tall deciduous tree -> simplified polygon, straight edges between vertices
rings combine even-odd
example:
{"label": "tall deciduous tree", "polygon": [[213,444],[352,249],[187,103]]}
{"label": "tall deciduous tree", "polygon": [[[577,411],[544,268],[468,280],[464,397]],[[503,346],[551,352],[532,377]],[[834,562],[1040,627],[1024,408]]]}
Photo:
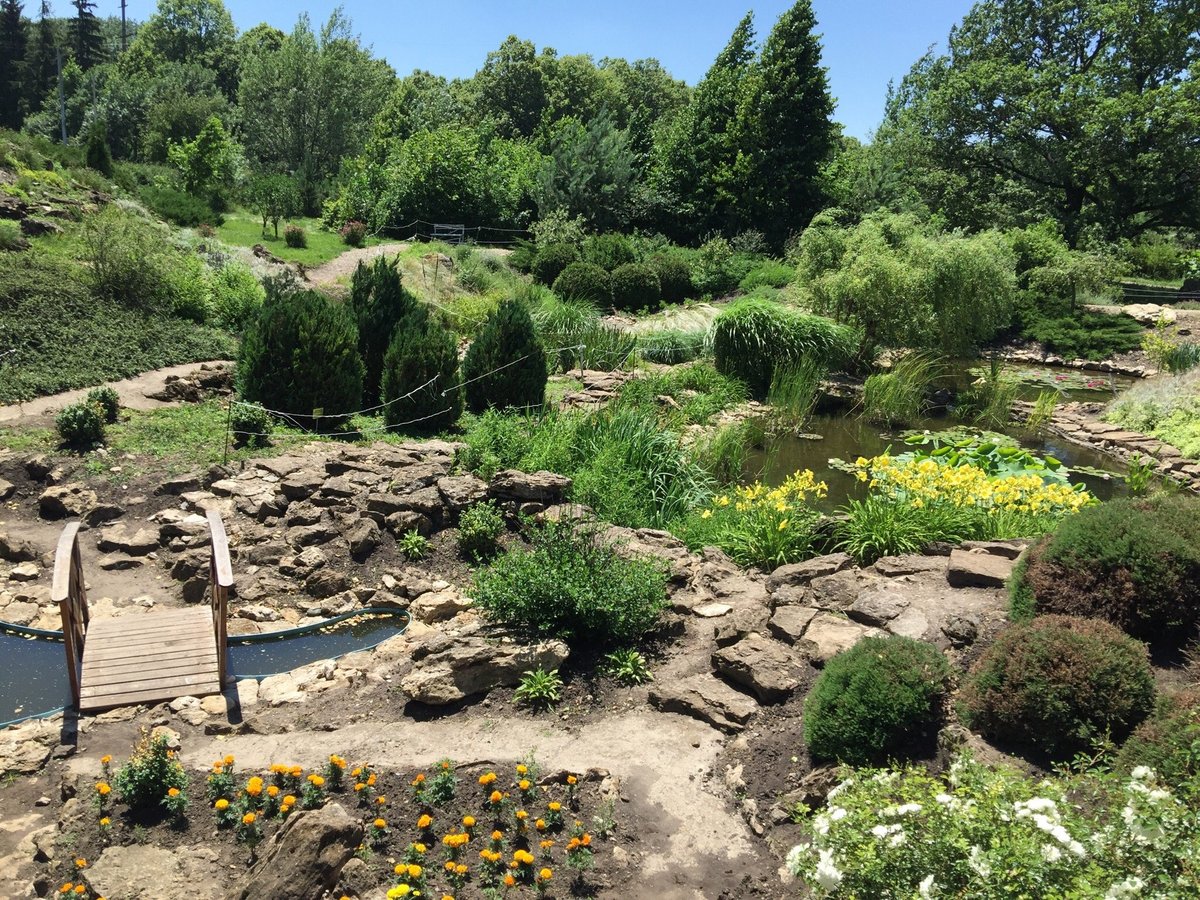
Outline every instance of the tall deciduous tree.
{"label": "tall deciduous tree", "polygon": [[235,94],[237,73],[236,30],[231,16],[221,0],[159,0],[156,10],[140,29],[121,62],[123,71],[155,72],[163,62],[195,63],[215,72],[222,90],[231,97]]}
{"label": "tall deciduous tree", "polygon": [[1051,212],[1073,245],[1090,223],[1099,226],[1108,237],[1130,236],[1150,227],[1196,223],[1200,208],[1200,143],[1197,139],[1200,102],[1200,5],[1190,0],[982,0],[950,35],[948,54],[921,59],[896,94],[889,112],[888,129],[916,161],[924,161],[921,184],[934,208],[945,208],[956,223],[976,226],[974,204],[956,205],[954,195],[1007,194],[1023,202],[1014,219],[1032,221]]}
{"label": "tall deciduous tree", "polygon": [[394,72],[384,63],[371,57],[350,30],[350,22],[336,9],[318,35],[314,34],[307,16],[302,15],[292,33],[274,51],[268,44],[247,54],[238,93],[243,116],[243,139],[247,154],[262,170],[291,172],[299,181],[306,209],[315,211],[319,183],[335,174],[342,159],[360,153],[370,132],[372,118],[394,84]]}
{"label": "tall deciduous tree", "polygon": [[510,35],[497,50],[489,53],[483,68],[472,79],[476,95],[477,113],[482,118],[491,118],[495,121],[498,132],[505,137],[530,137],[541,122],[547,101],[544,73],[533,43]]}
{"label": "tall deciduous tree", "polygon": [[828,88],[825,68],[821,64],[821,45],[814,29],[816,24],[810,0],[800,0],[781,16],[763,46],[761,59],[745,99],[742,128],[744,160],[748,161],[746,204],[752,208],[753,224],[778,246],[789,233],[801,231],[823,203],[819,175],[833,151],[838,131],[832,120],[834,104]]}
{"label": "tall deciduous tree", "polygon": [[27,78],[27,42],[26,25],[22,18],[23,3],[13,0],[0,0],[0,127],[15,129],[20,127],[22,116],[21,102],[24,95]]}

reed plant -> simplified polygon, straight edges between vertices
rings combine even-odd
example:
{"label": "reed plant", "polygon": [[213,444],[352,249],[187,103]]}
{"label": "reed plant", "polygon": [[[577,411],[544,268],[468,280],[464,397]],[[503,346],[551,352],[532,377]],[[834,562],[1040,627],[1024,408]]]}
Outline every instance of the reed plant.
{"label": "reed plant", "polygon": [[800,430],[810,419],[820,395],[821,383],[827,372],[826,367],[816,358],[805,358],[796,362],[783,365],[775,369],[768,395],[768,404],[771,408],[771,417],[775,425]]}
{"label": "reed plant", "polygon": [[913,423],[925,413],[928,407],[927,394],[940,369],[940,363],[935,355],[925,352],[910,352],[897,359],[889,371],[873,374],[867,378],[861,403],[861,415],[870,421],[891,426]]}

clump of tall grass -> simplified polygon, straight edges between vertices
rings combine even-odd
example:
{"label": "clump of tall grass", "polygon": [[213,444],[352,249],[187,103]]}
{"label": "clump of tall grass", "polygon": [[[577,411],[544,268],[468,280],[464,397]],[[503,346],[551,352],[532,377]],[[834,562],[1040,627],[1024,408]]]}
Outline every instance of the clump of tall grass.
{"label": "clump of tall grass", "polygon": [[747,397],[745,385],[736,379],[720,374],[708,361],[699,361],[630,380],[623,385],[615,403],[652,411],[658,410],[668,426],[695,424],[705,424],[715,415],[745,401]]}
{"label": "clump of tall grass", "polygon": [[896,360],[889,371],[873,374],[866,379],[861,405],[861,415],[869,421],[889,425],[896,425],[914,422],[924,414],[928,407],[927,396],[930,386],[938,374],[939,364],[937,357],[927,352],[910,352]]}
{"label": "clump of tall grass", "polygon": [[959,398],[959,414],[981,427],[991,429],[1000,429],[1009,422],[1013,405],[1019,396],[1020,382],[1006,372],[1002,361],[996,356],[991,356],[987,370]]}
{"label": "clump of tall grass", "polygon": [[808,358],[797,362],[784,364],[776,368],[766,400],[771,408],[771,416],[776,425],[797,429],[802,428],[810,418],[819,398],[821,383],[827,372],[826,368],[819,360]]}
{"label": "clump of tall grass", "polygon": [[808,358],[819,361],[831,367],[850,359],[859,344],[859,334],[853,329],[823,317],[801,313],[791,308],[762,299],[748,298],[732,303],[713,323],[712,344],[718,370],[743,380],[755,397],[764,397],[769,390],[776,367]]}
{"label": "clump of tall grass", "polygon": [[1039,430],[1051,421],[1060,399],[1060,393],[1054,390],[1040,392],[1025,423],[1026,427],[1034,431]]}
{"label": "clump of tall grass", "polygon": [[729,424],[703,434],[688,447],[688,456],[706,472],[718,485],[729,485],[741,481],[746,472],[751,451],[762,446],[765,437],[761,423],[755,420],[745,420]]}
{"label": "clump of tall grass", "polygon": [[545,288],[537,285],[528,285],[519,296],[528,307],[536,330],[548,352],[551,368],[563,371],[579,368],[609,371],[619,368],[631,358],[636,346],[636,339],[633,335],[603,323],[595,305],[586,301],[561,299]]}
{"label": "clump of tall grass", "polygon": [[637,335],[637,350],[642,359],[650,362],[668,365],[676,365],[692,361],[703,355],[706,351],[707,335],[706,331],[686,331],[674,329],[647,332]]}

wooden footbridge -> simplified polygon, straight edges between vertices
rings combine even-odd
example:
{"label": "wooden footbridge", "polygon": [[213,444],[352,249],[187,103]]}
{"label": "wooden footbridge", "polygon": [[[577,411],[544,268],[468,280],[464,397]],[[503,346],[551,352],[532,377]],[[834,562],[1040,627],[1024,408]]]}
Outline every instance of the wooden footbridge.
{"label": "wooden footbridge", "polygon": [[207,515],[211,538],[210,577],[211,596],[209,605],[90,621],[78,536],[80,522],[69,523],[58,540],[51,598],[60,608],[71,695],[80,712],[93,712],[120,706],[167,701],[182,697],[221,693],[228,679],[226,639],[228,597],[233,584],[226,532],[218,513],[210,510]]}

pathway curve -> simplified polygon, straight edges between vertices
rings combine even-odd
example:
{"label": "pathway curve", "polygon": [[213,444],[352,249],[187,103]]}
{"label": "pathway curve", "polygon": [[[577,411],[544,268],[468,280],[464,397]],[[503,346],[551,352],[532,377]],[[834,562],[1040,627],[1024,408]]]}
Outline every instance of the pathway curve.
{"label": "pathway curve", "polygon": [[[162,391],[171,376],[186,376],[198,371],[202,366],[233,365],[232,361],[217,360],[208,362],[189,363],[152,370],[126,379],[104,383],[117,391],[123,408],[144,411],[179,405],[178,402],[152,399],[149,395]],[[30,424],[33,420],[49,418],[66,406],[83,399],[92,387],[88,387],[36,398],[26,402],[0,406],[0,424]]]}
{"label": "pathway curve", "polygon": [[306,270],[306,278],[313,286],[328,288],[336,285],[339,279],[346,278],[352,275],[359,262],[368,262],[380,256],[397,254],[405,250],[411,245],[407,242],[390,242],[362,248],[348,250],[334,259],[315,267]]}

